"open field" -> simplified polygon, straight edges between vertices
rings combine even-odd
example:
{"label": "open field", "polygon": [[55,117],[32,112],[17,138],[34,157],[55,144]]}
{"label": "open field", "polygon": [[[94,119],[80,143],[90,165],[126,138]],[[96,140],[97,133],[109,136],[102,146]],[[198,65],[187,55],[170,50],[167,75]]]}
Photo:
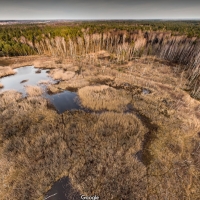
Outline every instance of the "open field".
{"label": "open field", "polygon": [[[79,193],[90,196],[96,194],[100,199],[127,200],[158,200],[163,199],[182,200],[199,200],[200,194],[200,98],[198,56],[197,50],[199,39],[182,36],[172,35],[168,32],[163,33],[150,31],[144,35],[141,30],[136,32],[117,30],[99,34],[94,30],[101,31],[95,28],[90,36],[86,28],[80,31],[80,36],[75,39],[68,37],[66,41],[62,38],[57,36],[51,40],[48,32],[41,40],[37,38],[34,51],[38,51],[40,55],[0,58],[0,77],[11,75],[14,68],[25,65],[34,66],[39,69],[48,69],[48,75],[57,81],[54,83],[41,79],[36,86],[25,86],[27,94],[25,98],[17,91],[0,91],[0,195],[2,200],[14,199],[19,200],[44,200],[45,195],[55,182],[65,176],[69,177],[73,189]],[[79,103],[84,110],[67,110],[60,115],[49,101],[41,96],[46,92],[40,88],[41,84],[46,85],[48,94],[59,94],[64,91],[68,90],[77,92]],[[31,46],[28,39],[20,37],[20,40],[25,42]],[[71,103],[64,99],[61,103],[66,102]]]}

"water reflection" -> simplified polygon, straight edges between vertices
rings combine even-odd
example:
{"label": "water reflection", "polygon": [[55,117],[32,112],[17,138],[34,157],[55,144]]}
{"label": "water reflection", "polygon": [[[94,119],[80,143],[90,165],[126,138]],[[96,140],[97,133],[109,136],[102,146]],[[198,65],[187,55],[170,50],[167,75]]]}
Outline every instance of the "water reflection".
{"label": "water reflection", "polygon": [[145,94],[150,94],[151,92],[151,91],[145,88],[143,88],[142,93]]}
{"label": "water reflection", "polygon": [[41,73],[34,73],[39,69],[34,68],[34,66],[28,66],[24,67],[21,67],[13,70],[16,71],[16,74],[14,75],[1,78],[0,81],[3,85],[4,86],[3,89],[0,89],[0,92],[8,90],[15,90],[23,94],[24,97],[26,94],[24,85],[37,85],[39,81],[43,80],[47,80],[53,82],[54,82],[51,77],[50,78],[46,72],[48,70],[41,70]]}
{"label": "water reflection", "polygon": [[[23,94],[23,97],[27,96],[26,95],[25,86],[28,85],[33,85],[31,86],[37,85],[41,81],[49,81],[53,83],[57,83],[52,78],[48,76],[48,71],[50,70],[41,70],[38,74],[38,69],[33,66],[25,66],[27,67],[22,67],[15,69],[16,73],[15,75],[8,76],[0,79],[0,82],[3,84],[4,88],[0,89],[0,93],[1,92],[8,90],[15,90]],[[45,85],[38,85],[43,88],[44,92],[43,97],[48,99],[58,112],[58,113],[62,113],[67,110],[80,109],[81,109],[77,101],[78,97],[77,93],[68,91],[64,91],[64,92],[52,95],[47,94]]]}
{"label": "water reflection", "polygon": [[78,102],[78,97],[77,93],[68,91],[64,91],[64,92],[52,95],[50,95],[46,94],[45,97],[50,100],[50,101],[54,106],[58,112],[60,114],[66,111],[66,110],[81,109],[81,108]]}
{"label": "water reflection", "polygon": [[45,196],[44,200],[75,200],[79,200],[81,199],[81,195],[71,186],[70,181],[68,177],[63,177],[63,178],[56,182],[54,184],[51,189],[47,192],[46,197]]}

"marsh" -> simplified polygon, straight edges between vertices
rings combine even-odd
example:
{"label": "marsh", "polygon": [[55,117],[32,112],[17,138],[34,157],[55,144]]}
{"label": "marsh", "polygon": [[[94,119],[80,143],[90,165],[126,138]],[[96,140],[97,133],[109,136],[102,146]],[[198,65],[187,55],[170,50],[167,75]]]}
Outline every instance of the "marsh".
{"label": "marsh", "polygon": [[47,73],[45,72],[48,70],[41,70],[41,72],[40,74],[34,73],[38,71],[37,70],[34,66],[24,66],[26,67],[22,67],[14,69],[15,74],[1,78],[0,77],[0,82],[3,84],[4,88],[0,90],[0,92],[11,90],[15,90],[21,93],[25,96],[26,94],[25,87],[26,85],[30,85],[34,86],[38,84],[41,80],[47,80],[51,82],[53,82],[53,79],[49,77]]}
{"label": "marsh", "polygon": [[[42,34],[39,26],[32,29],[20,27],[16,27],[28,35],[35,35],[33,45],[28,37],[23,40],[28,53],[34,53],[38,55],[0,58],[1,68],[0,95],[0,194],[2,199],[30,200],[59,199],[59,193],[64,200],[66,194],[70,200],[79,195],[91,196],[96,195],[103,199],[134,199],[138,200],[171,199],[198,199],[200,192],[199,183],[200,123],[199,54],[197,48],[200,42],[198,38],[191,38],[174,32],[159,30],[155,31],[141,22],[143,29],[131,22],[132,26],[126,26],[128,22],[121,24],[96,22],[92,25],[86,22],[67,27],[63,25],[50,26],[46,29],[42,29]],[[13,42],[20,43],[22,37],[16,37]],[[9,30],[11,35],[15,36],[15,31]],[[16,53],[22,53],[16,49]]]}

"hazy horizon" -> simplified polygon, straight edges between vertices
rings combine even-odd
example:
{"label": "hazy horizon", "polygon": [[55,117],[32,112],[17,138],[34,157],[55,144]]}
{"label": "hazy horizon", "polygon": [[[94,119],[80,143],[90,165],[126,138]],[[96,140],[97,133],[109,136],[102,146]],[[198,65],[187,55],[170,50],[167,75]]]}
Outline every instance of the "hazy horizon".
{"label": "hazy horizon", "polygon": [[200,1],[194,0],[189,1],[183,0],[170,0],[166,1],[162,0],[158,1],[154,0],[126,0],[122,1],[116,0],[103,0],[99,1],[85,0],[39,0],[34,1],[30,0],[20,0],[16,1],[10,0],[1,0],[0,7],[0,20],[67,20],[132,20],[151,20],[155,19],[168,20],[184,20],[186,19],[191,20],[196,19],[200,19]]}
{"label": "hazy horizon", "polygon": [[192,21],[190,20],[199,21],[200,19],[200,18],[175,18],[177,19],[173,18],[174,19],[170,18],[168,19],[156,18],[147,18],[141,19],[143,18],[139,19],[140,18],[136,19],[116,19],[118,18],[114,19],[63,19],[65,18],[61,19],[57,18],[59,19],[54,18],[56,19],[44,19],[40,18],[42,19],[0,19],[0,21],[151,21],[149,20],[154,21]]}

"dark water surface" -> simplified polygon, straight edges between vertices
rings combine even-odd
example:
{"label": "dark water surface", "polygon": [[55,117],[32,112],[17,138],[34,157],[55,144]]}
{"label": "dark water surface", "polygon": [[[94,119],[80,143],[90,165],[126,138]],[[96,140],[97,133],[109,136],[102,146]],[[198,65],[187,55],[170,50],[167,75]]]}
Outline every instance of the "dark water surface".
{"label": "dark water surface", "polygon": [[151,92],[151,91],[145,88],[143,88],[142,93],[145,94],[150,94]]}
{"label": "dark water surface", "polygon": [[53,187],[48,191],[44,199],[45,200],[79,200],[81,199],[81,195],[76,191],[73,188],[70,183],[70,181],[68,177],[64,177],[58,181],[54,183]]}
{"label": "dark water surface", "polygon": [[45,94],[45,96],[54,106],[58,112],[60,114],[66,111],[67,110],[74,110],[74,109],[78,110],[78,109],[80,110],[81,108],[78,102],[78,96],[76,92],[64,91],[64,92],[52,95]]}

